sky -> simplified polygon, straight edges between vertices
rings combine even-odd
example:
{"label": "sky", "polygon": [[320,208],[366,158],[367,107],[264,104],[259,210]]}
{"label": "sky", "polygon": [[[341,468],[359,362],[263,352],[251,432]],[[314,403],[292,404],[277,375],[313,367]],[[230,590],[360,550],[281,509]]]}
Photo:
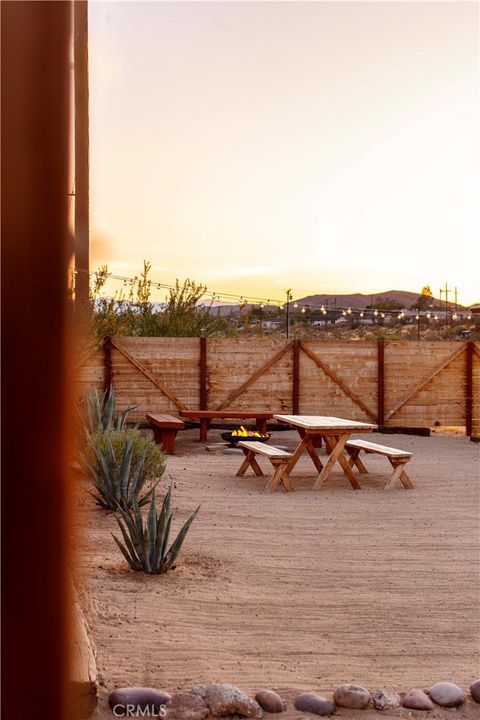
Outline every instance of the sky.
{"label": "sky", "polygon": [[152,263],[152,280],[169,284],[188,277],[207,284],[209,290],[283,300],[289,287],[296,298],[315,293],[380,292],[395,288],[417,292],[428,283],[436,295],[445,282],[458,288],[459,303],[480,302],[479,4],[473,2],[125,2],[89,2],[91,225],[92,268],[106,262],[115,274],[137,275],[145,258]]}

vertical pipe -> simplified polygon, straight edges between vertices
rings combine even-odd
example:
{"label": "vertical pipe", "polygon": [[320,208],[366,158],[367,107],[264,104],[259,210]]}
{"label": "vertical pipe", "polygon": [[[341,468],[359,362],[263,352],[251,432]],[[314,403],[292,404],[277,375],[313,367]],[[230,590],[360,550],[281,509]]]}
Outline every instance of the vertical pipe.
{"label": "vertical pipe", "polygon": [[74,0],[74,86],[75,108],[75,219],[75,302],[77,318],[82,324],[88,319],[89,313],[89,156],[89,95],[88,72],[88,2],[84,0]]}
{"label": "vertical pipe", "polygon": [[378,425],[383,426],[385,417],[384,397],[385,389],[384,357],[385,353],[385,343],[383,339],[379,339],[377,345],[377,379],[378,395],[377,393],[378,400],[377,421]]}
{"label": "vertical pipe", "polygon": [[466,372],[465,395],[465,409],[466,431],[467,436],[472,436],[473,408],[473,359],[474,345],[473,341],[467,341],[466,346]]}
{"label": "vertical pipe", "polygon": [[11,720],[23,719],[33,697],[39,713],[55,718],[73,717],[65,711],[64,681],[67,670],[66,567],[69,404],[67,334],[69,323],[67,301],[67,269],[71,256],[68,245],[69,110],[71,3],[40,1],[31,2],[15,1],[1,3],[2,179],[2,341],[5,349],[2,359],[3,387],[2,408],[8,420],[3,427],[2,543],[5,551],[2,564],[2,639],[5,656],[2,671],[2,716]]}
{"label": "vertical pipe", "polygon": [[208,410],[208,401],[207,378],[207,337],[201,337],[200,340],[200,410]]}
{"label": "vertical pipe", "polygon": [[292,398],[292,411],[294,415],[299,414],[299,401],[300,379],[300,340],[296,339],[293,342],[293,375]]}

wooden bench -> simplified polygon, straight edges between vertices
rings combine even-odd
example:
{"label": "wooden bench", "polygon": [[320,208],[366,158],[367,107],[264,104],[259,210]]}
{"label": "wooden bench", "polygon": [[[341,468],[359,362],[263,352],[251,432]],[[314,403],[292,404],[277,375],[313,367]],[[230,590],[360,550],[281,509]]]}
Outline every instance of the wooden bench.
{"label": "wooden bench", "polygon": [[386,491],[394,488],[400,479],[405,488],[413,488],[413,485],[405,470],[406,465],[414,455],[410,452],[377,444],[369,441],[357,439],[347,441],[346,448],[349,455],[349,463],[350,467],[356,466],[361,473],[367,473],[368,471],[359,457],[360,452],[370,453],[382,455],[388,458],[393,468],[393,472],[384,487]]}
{"label": "wooden bench", "polygon": [[293,491],[294,487],[286,471],[288,463],[292,456],[289,452],[273,447],[257,441],[241,441],[237,444],[243,450],[245,457],[236,475],[242,477],[250,466],[257,476],[265,476],[255,458],[255,455],[267,456],[274,469],[274,474],[267,484],[266,489],[267,492],[273,492],[279,483],[282,483],[286,491]]}
{"label": "wooden bench", "polygon": [[165,452],[173,455],[175,440],[178,430],[182,429],[186,426],[183,421],[176,417],[164,414],[147,414],[146,419],[151,425],[153,430],[155,443],[163,445]]}

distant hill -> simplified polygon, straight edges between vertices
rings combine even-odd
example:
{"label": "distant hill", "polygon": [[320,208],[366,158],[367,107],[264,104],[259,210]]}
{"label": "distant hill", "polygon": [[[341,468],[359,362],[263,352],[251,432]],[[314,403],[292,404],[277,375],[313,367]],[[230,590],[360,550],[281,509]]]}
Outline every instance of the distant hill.
{"label": "distant hill", "polygon": [[[385,292],[369,294],[356,293],[352,294],[317,294],[295,299],[294,302],[303,305],[307,305],[311,308],[319,308],[323,305],[327,308],[334,308],[335,304],[339,308],[365,309],[368,306],[375,306],[383,302],[394,302],[399,304],[403,308],[410,308],[417,300],[420,293],[398,290],[391,290]],[[432,307],[444,307],[445,302],[436,298],[432,298]],[[458,309],[462,309],[462,305],[457,305]],[[453,304],[450,300],[449,306]]]}

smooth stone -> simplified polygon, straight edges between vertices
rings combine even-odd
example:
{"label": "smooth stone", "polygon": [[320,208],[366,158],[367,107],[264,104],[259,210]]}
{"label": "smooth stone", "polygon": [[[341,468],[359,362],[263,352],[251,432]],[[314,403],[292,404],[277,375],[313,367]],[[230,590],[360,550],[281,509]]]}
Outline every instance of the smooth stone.
{"label": "smooth stone", "polygon": [[334,695],[334,700],[335,704],[341,707],[355,709],[363,709],[367,707],[371,699],[371,693],[364,687],[352,684],[344,684],[336,688]]}
{"label": "smooth stone", "polygon": [[173,696],[167,706],[166,718],[169,720],[202,720],[207,717],[210,713],[208,706],[204,699],[199,695],[195,693],[185,693],[181,692]]}
{"label": "smooth stone", "polygon": [[453,683],[449,682],[440,682],[432,685],[428,692],[432,700],[439,705],[445,707],[455,707],[462,704],[465,700],[465,695],[462,689]]}
{"label": "smooth stone", "polygon": [[475,702],[480,703],[480,679],[473,682],[470,687],[470,693],[472,698]]}
{"label": "smooth stone", "polygon": [[334,713],[336,709],[336,707],[334,703],[312,693],[304,693],[297,698],[294,704],[296,709],[303,712],[308,712],[322,716],[330,715]]}
{"label": "smooth stone", "polygon": [[276,692],[267,689],[263,689],[256,693],[255,698],[257,702],[266,712],[273,713],[282,713],[286,708],[286,703]]}
{"label": "smooth stone", "polygon": [[378,710],[383,710],[391,708],[398,708],[401,703],[401,697],[396,691],[392,690],[378,690],[373,696],[373,701],[374,707]]}
{"label": "smooth stone", "polygon": [[263,717],[263,711],[259,704],[240,689],[228,683],[208,684],[206,693],[205,700],[210,709],[212,715],[216,717],[220,717],[237,714],[243,717],[255,718],[258,720]]}
{"label": "smooth stone", "polygon": [[110,708],[113,710],[115,706],[120,706],[124,711],[127,705],[132,705],[145,712],[151,711],[158,713],[161,707],[167,705],[171,699],[170,695],[152,688],[144,687],[128,687],[117,689],[111,692],[108,700]]}
{"label": "smooth stone", "polygon": [[402,704],[404,708],[412,709],[430,711],[435,709],[434,705],[430,698],[426,694],[426,693],[419,689],[412,689],[403,697]]}

